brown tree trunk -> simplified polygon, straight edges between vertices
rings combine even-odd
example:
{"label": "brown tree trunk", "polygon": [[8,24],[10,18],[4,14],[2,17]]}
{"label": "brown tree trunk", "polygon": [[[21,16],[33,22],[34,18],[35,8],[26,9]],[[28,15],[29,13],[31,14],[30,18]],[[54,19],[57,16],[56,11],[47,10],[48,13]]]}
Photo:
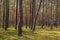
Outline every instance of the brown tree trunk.
{"label": "brown tree trunk", "polygon": [[18,7],[18,0],[16,0],[16,24],[15,28],[17,31],[17,19]]}
{"label": "brown tree trunk", "polygon": [[37,13],[34,20],[34,23],[33,28],[34,26],[33,31],[35,31],[35,28],[38,15],[39,11],[41,7],[41,4],[42,0],[41,0],[39,6],[38,11],[37,9]]}
{"label": "brown tree trunk", "polygon": [[30,18],[29,23],[29,27],[32,31],[33,22],[33,18],[32,7],[32,0],[30,0]]}
{"label": "brown tree trunk", "polygon": [[56,0],[56,19],[55,24],[56,22],[56,29],[58,26],[58,0]]}
{"label": "brown tree trunk", "polygon": [[6,22],[5,26],[6,24],[5,29],[6,31],[9,25],[9,0],[6,0],[6,21],[5,24]]}
{"label": "brown tree trunk", "polygon": [[44,25],[44,0],[43,1],[43,7],[42,18],[42,29]]}
{"label": "brown tree trunk", "polygon": [[22,4],[22,0],[19,0],[19,4],[20,14],[20,21],[18,27],[18,36],[21,36],[22,35],[22,31],[23,21],[23,15]]}
{"label": "brown tree trunk", "polygon": [[5,10],[6,0],[3,0],[3,23],[2,28],[4,28],[5,24]]}
{"label": "brown tree trunk", "polygon": [[27,14],[27,1],[25,0],[25,24],[27,29],[28,24],[27,21],[28,23]]}
{"label": "brown tree trunk", "polygon": [[53,13],[52,4],[52,0],[50,1],[51,3],[51,21],[50,19],[51,23],[50,26],[51,24],[51,29],[53,29]]}

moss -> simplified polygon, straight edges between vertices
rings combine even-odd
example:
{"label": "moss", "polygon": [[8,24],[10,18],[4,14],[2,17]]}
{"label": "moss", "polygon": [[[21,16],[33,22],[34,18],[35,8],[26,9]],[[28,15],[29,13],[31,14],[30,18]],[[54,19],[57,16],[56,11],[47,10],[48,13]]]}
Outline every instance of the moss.
{"label": "moss", "polygon": [[43,29],[41,27],[37,26],[36,29],[36,30],[33,34],[28,27],[28,29],[27,30],[24,26],[22,29],[23,29],[23,36],[19,37],[18,35],[17,37],[17,31],[12,27],[11,27],[7,29],[9,30],[5,31],[2,29],[0,31],[4,31],[5,32],[0,33],[0,40],[56,40],[56,37],[60,32],[59,33],[60,28],[54,28],[53,31],[49,29],[49,31],[47,27]]}

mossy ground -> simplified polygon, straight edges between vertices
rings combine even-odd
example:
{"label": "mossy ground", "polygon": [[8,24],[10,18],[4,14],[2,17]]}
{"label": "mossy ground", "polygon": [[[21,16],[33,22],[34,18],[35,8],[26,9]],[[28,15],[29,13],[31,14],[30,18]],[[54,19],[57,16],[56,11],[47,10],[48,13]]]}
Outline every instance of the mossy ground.
{"label": "mossy ground", "polygon": [[33,33],[28,27],[27,30],[24,26],[23,29],[23,33],[21,37],[18,36],[17,33],[18,35],[17,30],[14,29],[16,28],[11,27],[7,29],[9,30],[6,31],[1,28],[0,29],[0,40],[57,40],[57,36],[60,35],[60,27],[58,28],[54,28],[52,31],[50,28],[46,27],[45,26],[43,30],[40,26],[37,26],[35,32]]}

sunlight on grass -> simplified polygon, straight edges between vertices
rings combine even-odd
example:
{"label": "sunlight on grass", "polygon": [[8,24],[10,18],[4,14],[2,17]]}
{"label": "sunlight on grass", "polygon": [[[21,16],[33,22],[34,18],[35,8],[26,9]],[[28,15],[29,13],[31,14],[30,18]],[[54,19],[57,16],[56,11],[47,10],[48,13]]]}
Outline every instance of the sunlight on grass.
{"label": "sunlight on grass", "polygon": [[[59,33],[60,35],[60,30],[59,32],[60,28],[54,28],[53,31],[51,29],[47,30],[49,28],[46,28],[42,29],[42,28],[38,26],[37,25],[36,30],[33,34],[28,27],[27,30],[24,26],[22,29],[23,29],[23,36],[19,37],[18,35],[17,37],[17,32],[14,27],[12,27],[8,28],[8,30],[1,33],[0,34],[0,40],[56,40],[56,37]],[[3,31],[1,27],[0,30],[1,31]]]}

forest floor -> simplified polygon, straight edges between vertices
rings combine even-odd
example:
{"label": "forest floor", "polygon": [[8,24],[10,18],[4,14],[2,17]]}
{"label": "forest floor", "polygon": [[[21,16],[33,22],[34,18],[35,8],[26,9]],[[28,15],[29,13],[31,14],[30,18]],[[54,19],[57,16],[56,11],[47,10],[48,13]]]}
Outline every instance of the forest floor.
{"label": "forest floor", "polygon": [[8,28],[8,30],[6,31],[1,28],[0,29],[0,40],[60,40],[60,27],[58,28],[54,28],[52,31],[50,28],[46,27],[45,26],[43,30],[40,26],[37,26],[35,32],[33,33],[28,27],[27,30],[24,26],[23,29],[23,34],[20,38],[17,34],[17,30],[16,30],[12,27]]}

